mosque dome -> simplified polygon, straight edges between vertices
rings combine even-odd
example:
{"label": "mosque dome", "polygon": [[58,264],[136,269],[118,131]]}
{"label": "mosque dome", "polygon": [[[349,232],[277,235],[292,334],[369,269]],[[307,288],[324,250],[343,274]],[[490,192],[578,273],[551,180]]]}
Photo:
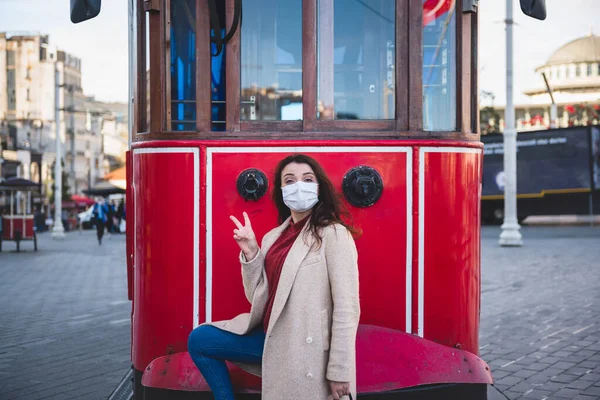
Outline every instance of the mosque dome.
{"label": "mosque dome", "polygon": [[588,35],[588,36],[576,39],[562,46],[551,55],[546,63],[546,66],[575,63],[600,62],[600,37],[593,34]]}

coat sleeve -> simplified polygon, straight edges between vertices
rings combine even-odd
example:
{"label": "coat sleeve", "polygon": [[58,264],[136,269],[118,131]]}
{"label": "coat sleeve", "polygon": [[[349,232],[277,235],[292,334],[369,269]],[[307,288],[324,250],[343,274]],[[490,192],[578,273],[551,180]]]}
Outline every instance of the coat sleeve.
{"label": "coat sleeve", "polygon": [[354,380],[355,362],[355,352],[356,336],[360,314],[358,264],[358,255],[354,241],[350,233],[344,226],[336,224],[325,231],[323,243],[330,283],[333,303],[330,349],[326,377],[329,381],[348,382]]}
{"label": "coat sleeve", "polygon": [[266,283],[263,271],[264,271],[264,266],[265,258],[262,249],[264,246],[265,241],[263,237],[261,247],[253,260],[248,261],[242,251],[240,253],[239,258],[242,269],[242,277],[244,289],[246,297],[251,304],[253,303],[254,294],[259,286]]}

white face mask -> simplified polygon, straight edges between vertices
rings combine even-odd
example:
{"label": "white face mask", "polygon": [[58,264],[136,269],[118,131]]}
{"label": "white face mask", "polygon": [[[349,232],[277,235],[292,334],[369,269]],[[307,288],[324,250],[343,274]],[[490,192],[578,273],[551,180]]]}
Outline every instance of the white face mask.
{"label": "white face mask", "polygon": [[296,183],[282,187],[283,200],[286,206],[290,208],[290,210],[301,213],[310,210],[318,201],[318,184],[310,182],[297,181]]}

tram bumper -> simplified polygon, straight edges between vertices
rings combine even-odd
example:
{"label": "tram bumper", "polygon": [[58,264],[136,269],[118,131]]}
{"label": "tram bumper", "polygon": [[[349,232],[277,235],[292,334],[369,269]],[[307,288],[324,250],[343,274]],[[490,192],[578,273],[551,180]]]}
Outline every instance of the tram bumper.
{"label": "tram bumper", "polygon": [[[357,393],[362,394],[388,393],[407,388],[421,388],[429,390],[433,386],[443,384],[493,384],[490,368],[483,360],[470,352],[445,346],[401,331],[369,325],[361,325],[358,330],[357,339]],[[148,366],[141,377],[143,387],[178,391],[207,392],[211,390],[186,351],[156,358]],[[228,364],[233,385],[237,393],[260,393],[260,378],[244,371],[232,364]]]}

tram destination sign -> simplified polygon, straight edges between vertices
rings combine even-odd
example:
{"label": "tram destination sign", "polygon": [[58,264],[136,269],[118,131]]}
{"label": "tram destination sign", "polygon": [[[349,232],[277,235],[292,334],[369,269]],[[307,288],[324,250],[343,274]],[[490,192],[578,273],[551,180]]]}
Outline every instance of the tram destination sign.
{"label": "tram destination sign", "polygon": [[[517,137],[517,194],[522,195],[542,195],[545,191],[574,192],[591,188],[591,180],[590,161],[591,157],[590,138],[590,130],[586,127],[572,128],[519,133]],[[502,135],[481,136],[484,148],[482,197],[491,196],[495,198],[504,194],[504,185],[505,179],[503,167],[504,144]]]}

